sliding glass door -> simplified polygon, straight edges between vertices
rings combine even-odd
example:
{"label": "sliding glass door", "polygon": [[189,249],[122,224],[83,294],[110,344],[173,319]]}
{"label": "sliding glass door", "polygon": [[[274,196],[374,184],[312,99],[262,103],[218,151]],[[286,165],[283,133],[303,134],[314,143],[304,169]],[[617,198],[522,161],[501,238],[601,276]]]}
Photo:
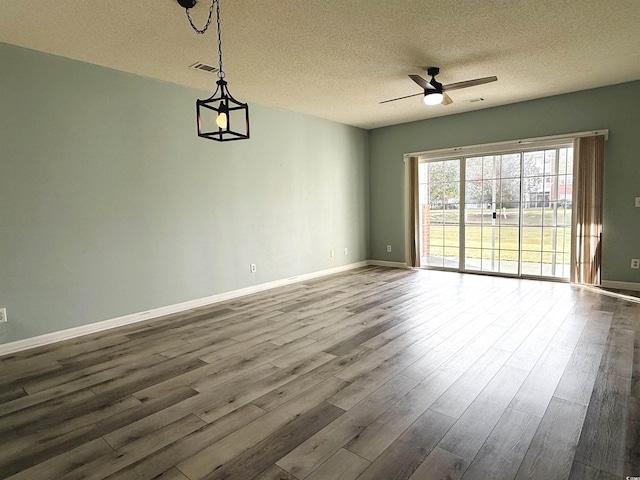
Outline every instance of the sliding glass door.
{"label": "sliding glass door", "polygon": [[420,246],[421,266],[459,269],[460,246],[460,159],[423,163],[419,163],[419,189],[420,193],[419,206]]}
{"label": "sliding glass door", "polygon": [[515,275],[519,274],[520,240],[521,154],[506,154],[466,158],[464,226],[465,235],[464,270],[490,272]]}
{"label": "sliding glass door", "polygon": [[421,267],[483,272],[502,275],[568,278],[571,246],[572,148],[568,146],[422,162],[419,166],[420,199],[419,212]]}
{"label": "sliding glass door", "polygon": [[528,275],[565,278],[569,278],[570,270],[571,223],[573,164],[573,148],[566,147],[525,152],[523,156],[522,247],[522,273]]}

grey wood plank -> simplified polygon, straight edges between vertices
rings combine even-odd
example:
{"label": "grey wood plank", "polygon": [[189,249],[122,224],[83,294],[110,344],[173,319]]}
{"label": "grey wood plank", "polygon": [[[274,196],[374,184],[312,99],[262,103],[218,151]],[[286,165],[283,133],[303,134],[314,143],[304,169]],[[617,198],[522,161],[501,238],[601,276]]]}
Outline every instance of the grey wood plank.
{"label": "grey wood plank", "polygon": [[503,415],[470,465],[462,478],[472,480],[480,479],[495,480],[510,479],[514,478],[535,434],[541,419],[536,416],[508,408]]}
{"label": "grey wood plank", "polygon": [[226,388],[218,390],[214,389],[189,397],[162,410],[154,412],[116,430],[106,434],[104,438],[114,447],[118,447],[152,432],[163,425],[174,421],[191,413],[198,413],[205,410],[210,403],[216,399],[224,396],[229,391],[229,395],[240,389],[246,388],[246,384],[260,378],[264,378],[278,370],[274,366],[265,365],[257,368],[241,378],[237,378],[226,384]]}
{"label": "grey wood plank", "polygon": [[557,349],[563,349],[573,352],[587,324],[589,317],[586,315],[573,312],[566,316],[565,320],[554,336],[550,343],[550,346]]}
{"label": "grey wood plank", "polygon": [[350,409],[384,384],[392,377],[397,374],[416,361],[424,354],[424,348],[412,346],[371,369],[353,377],[340,371],[335,374],[339,379],[346,375],[351,379],[351,384],[330,398],[328,402],[346,410]]}
{"label": "grey wood plank", "polygon": [[346,382],[339,379],[332,378],[313,389],[307,391],[251,422],[236,430],[222,439],[202,449],[176,466],[191,479],[202,479],[217,466],[222,465],[244,452],[276,431],[305,413],[320,404],[327,398],[345,386]]}
{"label": "grey wood plank", "polygon": [[187,459],[265,414],[265,411],[253,405],[248,404],[232,412],[224,417],[193,432],[160,449],[117,472],[109,476],[110,480],[154,479],[177,464]]}
{"label": "grey wood plank", "polygon": [[[348,445],[350,450],[368,460],[373,460],[413,422],[459,380],[466,371],[490,348],[493,343],[504,332],[504,328],[490,327],[468,344],[463,358],[454,358],[448,361],[444,365],[429,376],[391,408],[360,433],[361,434]],[[498,365],[494,367],[496,371],[507,358],[509,353],[496,350],[489,356],[490,360],[497,360]],[[471,399],[462,395],[456,407],[464,410],[483,386],[474,390]]]}
{"label": "grey wood plank", "polygon": [[[201,392],[225,382],[226,380],[234,378],[238,374],[249,370],[258,366],[270,363],[278,358],[291,352],[302,349],[316,342],[314,340],[302,338],[293,341],[284,345],[274,346],[269,341],[264,345],[265,349],[258,349],[244,354],[228,358],[216,364],[223,365],[227,368],[209,373],[190,383],[193,388]],[[308,361],[311,356],[305,359]]]}
{"label": "grey wood plank", "polygon": [[326,403],[322,403],[294,419],[289,423],[283,426],[261,441],[224,464],[212,466],[211,471],[203,479],[208,480],[220,480],[232,478],[253,478],[270,465],[274,464],[277,460],[288,453],[301,443],[343,414],[344,410]]}
{"label": "grey wood plank", "polygon": [[171,468],[171,469],[156,477],[154,477],[154,480],[190,480],[176,468]]}
{"label": "grey wood plank", "polygon": [[269,468],[254,478],[254,480],[297,480],[296,478],[276,465],[274,465]]}
{"label": "grey wood plank", "polygon": [[600,367],[600,371],[606,373],[631,378],[633,371],[634,337],[634,331],[630,329],[625,329],[614,326],[610,330]]}
{"label": "grey wood plank", "polygon": [[372,461],[393,442],[434,403],[436,399],[452,385],[462,372],[453,368],[442,368],[435,374],[429,377],[419,384],[405,395],[394,405],[368,425],[364,426],[356,438],[350,441],[347,446],[349,450],[368,460]]}
{"label": "grey wood plank", "polygon": [[132,374],[105,382],[91,387],[91,390],[98,394],[103,393],[108,393],[114,396],[119,396],[133,393],[141,390],[149,386],[159,383],[195,369],[203,365],[202,361],[198,359],[182,358],[170,359],[151,367],[139,370]]}
{"label": "grey wood plank", "polygon": [[326,350],[329,353],[339,356],[349,352],[354,348],[361,346],[363,343],[382,332],[386,332],[393,326],[399,323],[398,319],[390,314],[388,314],[389,318],[379,323],[377,323],[364,329],[360,332],[350,338],[338,343],[330,349]]}
{"label": "grey wood plank", "polygon": [[622,477],[598,470],[599,469],[589,466],[585,465],[579,462],[574,461],[573,464],[570,476],[569,476],[568,480],[622,480]]}
{"label": "grey wood plank", "polygon": [[204,426],[205,422],[193,415],[188,415],[180,419],[166,425],[146,436],[132,442],[92,461],[81,465],[66,476],[67,480],[99,480],[126,467],[152,453],[195,431]]}
{"label": "grey wood plank", "polygon": [[253,383],[240,390],[227,394],[223,393],[214,399],[212,397],[205,408],[197,412],[198,416],[209,423],[229,413],[237,408],[258,398],[270,391],[288,383],[302,375],[329,361],[336,357],[325,353],[320,353],[300,364],[288,369],[278,371]]}
{"label": "grey wood plank", "polygon": [[17,387],[11,387],[7,389],[0,392],[0,404],[3,404],[19,398],[21,398],[27,395],[27,393],[23,387],[15,386]]}
{"label": "grey wood plank", "polygon": [[543,416],[571,357],[571,351],[548,348],[542,355],[512,401],[509,407],[541,417]]}
{"label": "grey wood plank", "polygon": [[525,370],[507,366],[503,366],[477,397],[477,400],[490,402],[505,408],[509,405],[520,388],[528,376],[530,372]]}
{"label": "grey wood plank", "polygon": [[453,323],[448,326],[447,333],[454,330],[451,334],[441,340],[436,346],[429,342],[431,338],[427,342],[423,342],[422,345],[435,346],[422,359],[416,362],[403,371],[403,374],[414,377],[422,380],[432,373],[441,365],[472,342],[475,338],[486,334],[490,337],[488,346],[504,333],[504,329],[499,327],[490,327],[492,321],[489,317],[470,321],[471,315],[462,315],[460,323]]}
{"label": "grey wood plank", "polygon": [[424,462],[417,469],[410,478],[410,480],[457,480],[461,479],[469,464],[468,460],[457,456],[438,447],[436,447],[428,456]]}
{"label": "grey wood plank", "polygon": [[559,328],[559,325],[552,324],[550,325],[540,322],[532,331],[522,343],[507,362],[508,366],[524,369],[532,369],[549,344]]}
{"label": "grey wood plank", "polygon": [[452,385],[431,407],[431,409],[452,417],[459,418],[462,414],[499,371],[509,357],[508,351],[493,348],[489,350]]}
{"label": "grey wood plank", "polygon": [[93,401],[95,397],[88,402],[86,408],[65,412],[58,417],[54,414],[46,418],[43,418],[31,423],[14,427],[17,434],[21,437],[21,441],[30,441],[36,444],[44,438],[55,436],[63,435],[93,424],[110,417],[136,408],[140,406],[141,401],[131,396],[127,396],[113,401],[109,400],[100,403],[98,407]]}
{"label": "grey wood plank", "polygon": [[[53,434],[46,436],[41,435],[36,437],[19,437],[19,441],[3,445],[0,455],[0,470],[15,472],[25,469],[89,442],[106,434],[154,413],[195,394],[196,392],[185,386],[167,391],[164,395],[143,401],[142,405],[111,416],[95,423],[61,435]],[[34,438],[38,438],[36,443],[31,442]]]}
{"label": "grey wood plank", "polygon": [[640,398],[640,331],[636,331],[634,336],[635,338],[633,359],[634,357],[632,379],[631,395]]}
{"label": "grey wood plank", "polygon": [[607,339],[613,316],[611,313],[598,311],[591,311],[589,314],[589,319],[581,337],[581,341],[591,343],[602,344],[602,345],[606,344]]}
{"label": "grey wood plank", "polygon": [[[310,388],[314,387],[331,376],[337,374],[344,368],[372,352],[371,350],[364,347],[359,347],[349,354],[334,358],[326,363],[319,366],[289,382],[271,391],[252,401],[252,403],[268,411],[269,411],[291,399]],[[337,405],[335,405],[345,410],[347,409]],[[335,404],[333,401],[327,401],[330,403]]]}
{"label": "grey wood plank", "polygon": [[376,480],[380,479],[391,480],[407,480],[424,461],[454,423],[456,419],[428,409],[402,435],[377,457],[365,471],[359,476],[357,480]]}
{"label": "grey wood plank", "polygon": [[446,434],[438,446],[460,457],[473,460],[503,415],[507,407],[506,405],[500,405],[483,400],[476,399],[460,418]]}
{"label": "grey wood plank", "polygon": [[554,393],[556,397],[586,405],[589,403],[598,372],[605,346],[600,344],[595,343],[579,342],[577,345]]}
{"label": "grey wood plank", "polygon": [[331,424],[303,443],[276,463],[282,468],[295,476],[304,478],[308,475],[366,427],[416,385],[416,380],[411,378],[398,375]]}
{"label": "grey wood plank", "polygon": [[515,352],[542,320],[542,316],[529,313],[525,313],[520,316],[518,321],[507,331],[500,341],[500,347],[509,351]]}
{"label": "grey wood plank", "polygon": [[[619,476],[623,476],[624,466],[624,447],[626,439],[627,418],[628,414],[627,410],[630,387],[630,378],[600,372],[597,376],[592,396],[576,453],[575,459],[582,463]],[[604,436],[602,432],[608,432]]]}
{"label": "grey wood plank", "polygon": [[78,390],[108,381],[118,377],[130,375],[142,369],[164,362],[166,358],[160,355],[153,354],[134,361],[129,356],[124,356],[114,359],[109,358],[86,367],[70,367],[34,381],[24,382],[24,388],[30,395],[62,387],[69,391],[73,388]]}
{"label": "grey wood plank", "polygon": [[640,468],[640,399],[636,397],[630,396],[629,401],[628,416],[629,420],[627,423],[627,434],[625,450],[624,471],[624,476],[639,476]]}
{"label": "grey wood plank", "polygon": [[34,479],[43,480],[56,480],[64,477],[75,469],[79,465],[90,462],[100,457],[110,454],[113,450],[103,439],[99,438],[75,448],[34,466],[26,469],[9,477],[13,480],[30,480]]}
{"label": "grey wood plank", "polygon": [[516,480],[527,479],[547,480],[551,478],[568,478],[570,473],[587,407],[582,405],[553,397],[537,430],[515,478]]}
{"label": "grey wood plank", "polygon": [[331,457],[310,475],[307,478],[307,480],[353,480],[359,476],[371,463],[344,449],[340,449]]}
{"label": "grey wood plank", "polygon": [[64,385],[59,387],[35,394],[17,398],[0,405],[0,428],[4,425],[9,425],[30,419],[37,418],[41,411],[54,410],[59,408],[66,403],[71,403],[77,400],[81,400],[89,398],[95,395],[89,388],[77,389],[74,387],[68,388]]}

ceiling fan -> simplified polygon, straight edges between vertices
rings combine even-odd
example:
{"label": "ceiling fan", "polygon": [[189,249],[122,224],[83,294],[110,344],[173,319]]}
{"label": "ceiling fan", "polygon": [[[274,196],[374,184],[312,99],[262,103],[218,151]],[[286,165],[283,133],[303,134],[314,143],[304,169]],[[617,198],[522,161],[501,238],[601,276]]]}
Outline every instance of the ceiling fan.
{"label": "ceiling fan", "polygon": [[381,104],[412,97],[422,95],[424,95],[423,101],[427,105],[436,105],[440,104],[445,105],[452,103],[452,99],[447,95],[447,91],[470,87],[496,81],[498,77],[494,76],[486,77],[443,85],[434,78],[440,71],[439,67],[427,67],[427,73],[431,78],[430,82],[418,75],[409,75],[409,77],[423,89],[423,93],[409,95],[379,102]]}

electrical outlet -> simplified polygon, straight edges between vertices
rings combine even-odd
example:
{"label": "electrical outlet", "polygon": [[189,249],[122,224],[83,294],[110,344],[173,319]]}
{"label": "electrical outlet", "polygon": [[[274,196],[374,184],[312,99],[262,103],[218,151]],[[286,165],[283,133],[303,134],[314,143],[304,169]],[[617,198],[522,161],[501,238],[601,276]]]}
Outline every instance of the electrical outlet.
{"label": "electrical outlet", "polygon": [[330,252],[330,257],[333,258],[335,254],[334,249],[331,249]]}
{"label": "electrical outlet", "polygon": [[631,268],[634,269],[640,269],[640,259],[631,259]]}
{"label": "electrical outlet", "polygon": [[256,264],[250,264],[250,272],[252,273],[256,273],[257,269]]}
{"label": "electrical outlet", "polygon": [[636,207],[640,208],[640,197],[635,197],[635,207]]}
{"label": "electrical outlet", "polygon": [[0,308],[0,322],[7,322],[7,319],[6,308]]}
{"label": "electrical outlet", "polygon": [[348,255],[348,249],[346,246],[344,249],[344,254],[345,256]]}
{"label": "electrical outlet", "polygon": [[386,247],[386,251],[389,252],[393,251],[392,250],[392,249],[391,245],[387,245]]}

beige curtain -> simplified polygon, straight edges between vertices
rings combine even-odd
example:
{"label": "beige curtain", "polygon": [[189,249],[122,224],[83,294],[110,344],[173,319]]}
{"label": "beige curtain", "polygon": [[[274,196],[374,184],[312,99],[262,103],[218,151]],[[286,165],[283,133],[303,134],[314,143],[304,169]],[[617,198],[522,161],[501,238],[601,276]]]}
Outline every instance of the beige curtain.
{"label": "beige curtain", "polygon": [[408,161],[409,175],[409,237],[409,263],[411,267],[420,267],[419,241],[419,191],[418,168],[418,157],[409,157]]}
{"label": "beige curtain", "polygon": [[576,283],[588,285],[600,285],[601,253],[602,213],[604,160],[604,149],[605,141],[604,136],[579,137],[574,143],[574,184],[573,225],[575,237],[575,257],[572,270],[571,281]]}

